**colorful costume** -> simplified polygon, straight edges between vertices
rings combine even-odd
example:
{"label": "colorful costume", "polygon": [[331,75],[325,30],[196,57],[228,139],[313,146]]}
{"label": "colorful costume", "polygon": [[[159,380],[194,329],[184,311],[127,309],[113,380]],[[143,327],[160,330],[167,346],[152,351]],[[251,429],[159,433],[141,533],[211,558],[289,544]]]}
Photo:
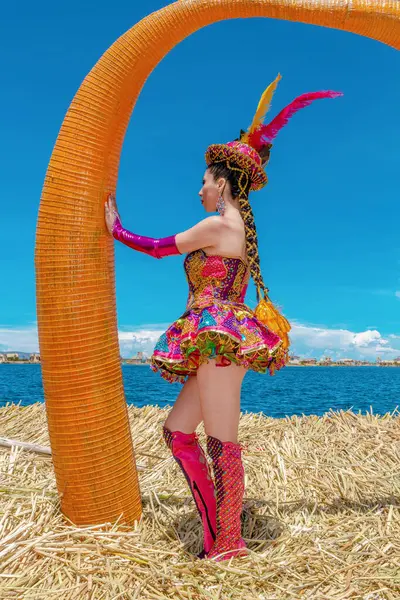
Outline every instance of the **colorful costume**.
{"label": "colorful costume", "polygon": [[[246,249],[251,268],[240,258],[210,255],[200,248],[186,255],[184,265],[189,285],[189,295],[185,311],[158,340],[152,358],[152,368],[169,381],[184,381],[189,375],[194,375],[201,364],[215,358],[217,366],[223,367],[234,363],[259,372],[264,372],[268,369],[271,374],[285,365],[288,359],[290,324],[271,302],[253,252],[256,236],[254,222],[248,221],[249,208],[246,189],[259,190],[268,182],[264,167],[268,162],[273,139],[294,113],[317,99],[337,97],[342,94],[330,91],[305,94],[297,98],[277,115],[267,126],[263,122],[280,76],[263,93],[252,123],[247,132],[242,130],[239,139],[225,144],[213,144],[206,151],[207,166],[221,163],[237,173],[240,193],[238,197],[241,213],[246,229]],[[214,483],[203,451],[194,432],[189,434],[178,431],[171,431],[163,426],[164,439],[185,476],[202,520],[204,535],[204,548],[199,556],[221,560],[246,554],[246,545],[241,535],[241,517],[244,488],[244,473],[241,455],[242,445],[207,435],[207,451],[213,467]],[[161,239],[146,238],[132,233],[123,228],[118,215],[113,228],[113,236],[130,247],[158,258],[179,253],[174,236]],[[256,286],[259,303],[254,313],[243,303],[250,276],[250,268]]]}
{"label": "colorful costume", "polygon": [[233,362],[259,372],[281,368],[285,363],[285,355],[280,337],[259,321],[253,312],[243,303],[248,284],[250,274],[247,266],[242,259],[208,255],[202,250],[197,250],[187,255],[184,265],[189,285],[189,296],[185,313],[178,320],[174,322],[160,338],[154,350],[152,361],[152,369],[160,372],[163,377],[169,381],[184,381],[187,375],[195,374],[200,364],[215,357],[219,366],[226,366]]}

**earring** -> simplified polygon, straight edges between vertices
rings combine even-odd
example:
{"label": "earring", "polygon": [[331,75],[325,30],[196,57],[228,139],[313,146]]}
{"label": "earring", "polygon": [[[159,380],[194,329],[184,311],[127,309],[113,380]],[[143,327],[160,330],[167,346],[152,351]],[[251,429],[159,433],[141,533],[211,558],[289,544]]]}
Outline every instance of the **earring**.
{"label": "earring", "polygon": [[225,212],[225,202],[221,194],[218,199],[216,204],[216,208],[220,216],[223,216]]}

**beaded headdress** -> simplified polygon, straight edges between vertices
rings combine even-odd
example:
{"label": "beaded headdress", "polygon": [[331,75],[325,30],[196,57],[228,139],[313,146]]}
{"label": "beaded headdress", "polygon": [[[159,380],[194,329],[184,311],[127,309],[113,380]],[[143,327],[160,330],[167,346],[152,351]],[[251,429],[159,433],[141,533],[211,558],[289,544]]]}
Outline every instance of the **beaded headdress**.
{"label": "beaded headdress", "polygon": [[264,168],[268,162],[273,140],[281,129],[287,124],[291,116],[301,109],[311,104],[314,100],[326,98],[333,98],[343,95],[339,92],[325,91],[306,93],[296,98],[287,106],[268,124],[264,125],[264,118],[269,109],[273,94],[281,77],[278,73],[277,78],[268,86],[262,95],[252,122],[247,131],[241,130],[239,139],[223,144],[212,144],[207,148],[205,156],[207,165],[220,162],[226,162],[229,168],[231,163],[245,172],[250,178],[250,190],[258,190],[265,186],[268,180]]}

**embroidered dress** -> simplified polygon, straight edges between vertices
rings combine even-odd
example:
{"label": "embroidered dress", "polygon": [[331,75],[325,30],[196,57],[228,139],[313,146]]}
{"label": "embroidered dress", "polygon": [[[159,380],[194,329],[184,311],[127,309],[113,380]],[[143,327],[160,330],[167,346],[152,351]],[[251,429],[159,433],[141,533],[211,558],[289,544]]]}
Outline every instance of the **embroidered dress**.
{"label": "embroidered dress", "polygon": [[233,362],[255,371],[264,373],[268,369],[271,375],[285,365],[285,355],[281,338],[260,322],[251,309],[244,304],[244,300],[250,276],[249,269],[242,259],[208,255],[202,250],[197,250],[186,255],[184,266],[189,286],[189,294],[185,313],[162,334],[157,343],[151,361],[152,371],[159,371],[162,377],[171,382],[184,382],[187,376],[194,375],[201,364],[215,358],[218,366],[228,366]]}

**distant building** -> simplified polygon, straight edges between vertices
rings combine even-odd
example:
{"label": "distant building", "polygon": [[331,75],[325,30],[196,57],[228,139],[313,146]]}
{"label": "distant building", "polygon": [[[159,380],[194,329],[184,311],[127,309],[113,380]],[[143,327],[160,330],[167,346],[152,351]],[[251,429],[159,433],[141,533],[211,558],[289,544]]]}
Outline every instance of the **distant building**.
{"label": "distant building", "polygon": [[147,362],[146,358],[143,352],[142,351],[138,351],[136,355],[132,357],[129,361],[132,364],[143,364]]}
{"label": "distant building", "polygon": [[317,359],[313,358],[305,358],[301,359],[301,364],[306,365],[316,365],[317,363]]}
{"label": "distant building", "polygon": [[0,353],[0,363],[5,362],[6,362],[6,355],[2,353]]}
{"label": "distant building", "polygon": [[40,363],[40,354],[36,353],[31,353],[29,357],[29,362],[34,363]]}
{"label": "distant building", "polygon": [[300,364],[300,358],[296,356],[290,356],[289,359],[289,364],[296,365]]}
{"label": "distant building", "polygon": [[6,353],[6,359],[9,360],[18,360],[19,358],[19,354],[17,353]]}
{"label": "distant building", "polygon": [[320,361],[318,362],[322,365],[330,365],[332,362],[332,358],[328,356],[329,357],[321,357]]}
{"label": "distant building", "polygon": [[346,365],[351,365],[355,364],[355,360],[351,358],[340,358],[342,359],[337,359],[337,361],[335,362],[340,363]]}

